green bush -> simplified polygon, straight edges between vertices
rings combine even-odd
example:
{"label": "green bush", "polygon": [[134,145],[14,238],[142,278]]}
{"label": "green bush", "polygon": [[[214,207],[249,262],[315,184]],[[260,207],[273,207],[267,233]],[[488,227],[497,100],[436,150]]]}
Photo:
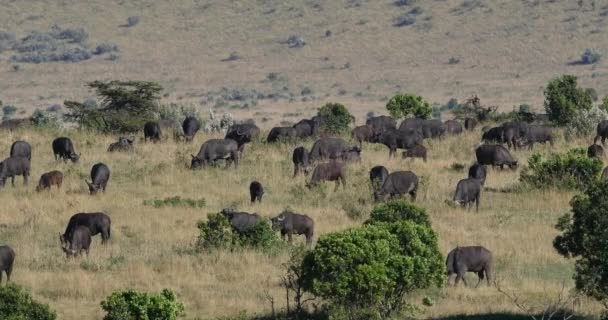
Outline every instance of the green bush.
{"label": "green bush", "polygon": [[238,232],[233,229],[228,219],[220,213],[213,213],[208,215],[207,221],[199,221],[197,225],[199,231],[199,235],[197,243],[198,250],[213,249],[234,249],[240,247],[247,247],[265,249],[271,249],[277,246],[280,241],[277,234],[273,229],[269,221],[263,220],[250,229],[243,233]]}
{"label": "green bush", "polygon": [[172,196],[174,197],[169,197],[162,199],[145,200],[143,203],[145,205],[152,206],[156,208],[166,207],[164,206],[181,207],[202,208],[206,206],[206,201],[204,198],[198,199],[182,198],[179,196]]}
{"label": "green bush", "polygon": [[573,117],[578,111],[591,109],[592,105],[592,99],[589,94],[585,89],[579,87],[577,83],[577,77],[570,75],[564,75],[550,81],[544,92],[545,98],[545,108],[550,120],[558,125],[565,125],[569,123]]}
{"label": "green bush", "polygon": [[19,286],[14,284],[10,284],[5,286],[0,286],[0,319],[9,320],[55,320],[57,317],[55,312],[50,309],[48,305],[34,301],[29,293]]}
{"label": "green bush", "polygon": [[88,87],[95,90],[102,103],[96,108],[91,108],[82,103],[71,101],[64,102],[68,112],[65,116],[67,120],[77,123],[80,127],[98,130],[105,132],[132,133],[141,130],[146,122],[153,120],[157,117],[160,95],[162,88],[159,84],[153,82],[135,81],[111,81],[107,82],[96,81],[88,83]]}
{"label": "green bush", "polygon": [[603,110],[604,111],[608,112],[608,96],[607,96],[603,98],[601,104],[600,103],[599,108]]}
{"label": "green bush", "polygon": [[377,205],[372,211],[369,219],[366,224],[389,223],[400,222],[398,221],[406,220],[429,227],[431,226],[430,220],[425,209],[416,206],[403,199],[393,200]]}
{"label": "green bush", "polygon": [[571,213],[561,217],[555,227],[561,232],[554,240],[553,244],[558,253],[568,258],[576,259],[574,277],[577,289],[600,301],[606,302],[608,297],[608,248],[605,243],[608,236],[608,217],[606,213],[608,209],[608,182],[603,181],[591,185],[584,194],[575,196],[571,202]]}
{"label": "green bush", "polygon": [[565,128],[564,134],[566,139],[571,139],[576,138],[587,137],[591,135],[595,135],[597,125],[600,121],[608,119],[608,100],[607,100],[606,109],[594,105],[590,110],[580,110],[574,114]]}
{"label": "green bush", "polygon": [[178,301],[174,292],[165,288],[158,294],[153,294],[130,289],[124,291],[114,292],[101,303],[102,308],[106,313],[103,320],[174,320],[181,316],[185,316],[184,309],[184,305]]}
{"label": "green bush", "polygon": [[570,150],[564,154],[553,153],[549,155],[545,155],[538,153],[533,154],[528,161],[528,167],[523,170],[520,177],[520,181],[536,188],[546,188],[551,187],[563,189],[583,189],[594,183],[602,169],[602,161],[595,158],[588,158],[584,149],[579,148]]}
{"label": "green bush", "polygon": [[397,94],[390,99],[387,104],[386,107],[389,112],[391,116],[397,119],[404,118],[411,116],[424,119],[428,119],[432,113],[432,109],[429,103],[425,101],[422,97],[416,95],[406,94]]}
{"label": "green bush", "polygon": [[353,115],[349,113],[348,109],[344,105],[337,103],[328,103],[321,107],[318,111],[318,116],[322,117],[326,120],[323,125],[323,130],[330,133],[336,134],[343,133],[349,130],[349,125],[355,121],[355,119]]}
{"label": "green bush", "polygon": [[412,220],[399,220],[395,222],[384,222],[385,216],[387,221],[394,221],[395,214],[381,214],[382,220],[361,227],[322,236],[314,249],[305,255],[302,265],[302,287],[308,292],[329,301],[334,308],[347,310],[348,313],[358,313],[362,311],[377,318],[385,318],[403,309],[404,298],[414,290],[443,285],[445,270],[442,256],[438,249],[436,233],[426,224],[418,224]]}
{"label": "green bush", "polygon": [[31,120],[33,126],[39,128],[59,128],[60,126],[59,119],[54,115],[49,112],[42,111],[37,108],[32,115]]}

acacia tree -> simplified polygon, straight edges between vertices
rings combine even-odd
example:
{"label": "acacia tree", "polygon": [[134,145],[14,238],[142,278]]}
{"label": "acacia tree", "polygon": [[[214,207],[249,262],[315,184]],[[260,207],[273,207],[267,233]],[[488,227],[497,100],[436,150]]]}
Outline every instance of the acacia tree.
{"label": "acacia tree", "polygon": [[162,88],[159,84],[153,82],[135,81],[111,81],[107,82],[97,81],[86,84],[89,88],[93,89],[101,100],[99,107],[93,108],[79,102],[71,101],[65,101],[65,106],[69,111],[66,115],[66,119],[76,123],[85,128],[97,129],[106,132],[135,132],[141,129],[145,123],[156,118],[159,108],[159,101]]}

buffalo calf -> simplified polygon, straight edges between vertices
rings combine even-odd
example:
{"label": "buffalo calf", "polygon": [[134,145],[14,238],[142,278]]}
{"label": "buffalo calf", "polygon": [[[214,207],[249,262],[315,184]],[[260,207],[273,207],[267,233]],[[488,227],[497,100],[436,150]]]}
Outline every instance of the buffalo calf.
{"label": "buffalo calf", "polygon": [[79,256],[84,250],[88,256],[91,242],[91,235],[90,231],[87,227],[83,226],[77,226],[73,232],[70,238],[66,238],[60,234],[60,238],[62,250],[65,252],[67,257],[74,256]]}
{"label": "buffalo calf", "polygon": [[427,149],[422,145],[415,145],[415,146],[409,149],[408,149],[402,153],[402,158],[419,158],[423,160],[425,163],[427,160]]}
{"label": "buffalo calf", "polygon": [[370,170],[369,176],[370,178],[370,182],[372,186],[372,190],[376,191],[381,187],[388,176],[389,174],[388,170],[383,166],[376,166],[371,169]]}
{"label": "buffalo calf", "polygon": [[148,139],[153,142],[155,143],[161,141],[161,135],[162,135],[160,126],[158,122],[146,122],[144,126],[144,142],[147,142]]}
{"label": "buffalo calf", "polygon": [[100,191],[105,192],[108,181],[110,177],[110,170],[108,166],[102,163],[97,163],[92,167],[91,172],[91,182],[85,181],[89,188],[90,194],[93,195]]}
{"label": "buffalo calf", "polygon": [[249,187],[251,202],[253,204],[256,200],[261,203],[262,201],[262,197],[264,193],[264,189],[262,184],[261,183],[257,181],[252,181]]}
{"label": "buffalo calf", "polygon": [[481,184],[480,180],[472,178],[468,178],[459,181],[457,185],[455,193],[453,199],[454,203],[459,204],[464,208],[468,203],[470,209],[474,201],[476,203],[476,212],[479,206],[481,189]]}
{"label": "buffalo calf", "polygon": [[474,163],[469,169],[468,174],[468,178],[479,179],[480,183],[482,187],[485,183],[487,172],[486,168],[485,166],[478,163]]}
{"label": "buffalo calf", "polygon": [[294,177],[296,177],[299,173],[303,171],[305,175],[308,175],[310,169],[309,154],[308,150],[305,147],[301,146],[294,149],[292,155],[292,161],[294,165]]}
{"label": "buffalo calf", "polygon": [[4,245],[5,246],[0,246],[0,286],[2,282],[2,272],[5,272],[7,276],[7,283],[10,282],[11,274],[12,274],[13,266],[16,254],[12,248],[8,246]]}
{"label": "buffalo calf", "polygon": [[59,189],[61,188],[63,180],[63,173],[60,171],[55,170],[42,174],[41,176],[37,188],[36,186],[36,191],[49,190],[50,190],[51,186],[55,185]]}
{"label": "buffalo calf", "polygon": [[332,162],[318,164],[315,168],[313,172],[310,182],[305,185],[309,188],[313,187],[317,185],[322,181],[335,181],[336,183],[335,189],[336,191],[339,187],[341,181],[343,188],[346,188],[345,171],[345,167],[343,163],[335,161],[330,161]]}
{"label": "buffalo calf", "polygon": [[592,144],[594,145],[589,146],[587,150],[587,156],[590,158],[597,158],[601,160],[604,156],[604,150],[602,146],[596,144]]}

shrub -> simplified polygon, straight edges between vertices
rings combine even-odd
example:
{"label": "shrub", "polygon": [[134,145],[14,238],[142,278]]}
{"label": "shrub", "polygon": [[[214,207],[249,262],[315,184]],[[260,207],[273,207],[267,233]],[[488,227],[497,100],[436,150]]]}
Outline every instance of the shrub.
{"label": "shrub", "polygon": [[101,303],[102,308],[106,313],[103,320],[174,320],[181,316],[185,316],[184,309],[184,305],[178,301],[174,292],[165,288],[158,294],[153,294],[130,289],[124,291],[114,292],[103,301]]}
{"label": "shrub", "polygon": [[35,31],[31,32],[23,38],[15,42],[11,49],[17,53],[11,57],[11,61],[25,63],[40,63],[60,61],[67,62],[77,62],[90,59],[92,55],[87,46],[88,34],[86,30],[82,28],[64,28],[54,25],[49,32]]}
{"label": "shrub", "polygon": [[166,207],[164,206],[181,207],[202,208],[206,206],[206,201],[204,198],[198,199],[182,198],[179,196],[172,196],[174,197],[169,197],[162,199],[144,200],[144,205],[152,206],[156,208]]}
{"label": "shrub", "polygon": [[406,94],[397,94],[390,99],[386,106],[386,107],[389,112],[393,117],[398,119],[407,117],[411,116],[424,119],[428,119],[432,113],[432,109],[429,104],[421,97],[416,95]]}
{"label": "shrub", "polygon": [[394,17],[393,26],[396,27],[400,27],[409,26],[415,24],[416,20],[416,16],[412,14],[407,13],[399,15],[395,19]]}
{"label": "shrub", "polygon": [[558,125],[565,125],[569,123],[578,110],[589,110],[592,106],[592,102],[591,98],[586,91],[577,85],[577,77],[570,75],[564,75],[550,81],[545,90],[545,108],[549,118],[553,122]]}
{"label": "shrub", "polygon": [[138,24],[140,20],[141,19],[137,16],[131,16],[127,18],[127,22],[126,27],[132,27]]}
{"label": "shrub", "polygon": [[601,54],[597,51],[594,49],[587,48],[581,56],[581,58],[580,62],[583,64],[594,64],[600,61],[601,59]]}
{"label": "shrub", "polygon": [[372,211],[369,219],[366,224],[389,223],[400,222],[398,221],[406,220],[429,227],[431,226],[428,215],[425,210],[412,204],[405,200],[391,200],[375,207]]}
{"label": "shrub", "polygon": [[585,91],[590,98],[591,98],[593,102],[597,102],[599,98],[598,95],[597,91],[593,88],[586,88]]}
{"label": "shrub", "polygon": [[556,228],[562,233],[554,239],[553,245],[557,252],[567,258],[576,258],[574,277],[577,289],[600,301],[605,301],[608,297],[608,256],[605,241],[607,236],[608,222],[606,215],[608,208],[608,182],[603,181],[590,186],[583,195],[576,195],[571,202],[571,213],[563,216],[559,219]]}
{"label": "shrub", "polygon": [[16,113],[17,109],[17,108],[11,105],[6,105],[2,107],[3,115],[3,119],[8,119],[10,118]]}
{"label": "shrub", "polygon": [[110,43],[102,43],[98,45],[97,45],[94,51],[93,52],[94,55],[101,55],[107,53],[114,52],[118,51],[118,47],[116,44]]}
{"label": "shrub", "polygon": [[547,156],[537,153],[533,154],[528,161],[528,167],[523,170],[520,177],[521,181],[536,188],[545,188],[550,187],[570,189],[584,189],[595,182],[602,169],[602,161],[595,158],[588,158],[584,149],[571,149],[567,153],[563,154],[554,153]]}
{"label": "shrub", "polygon": [[31,118],[32,126],[40,128],[56,128],[60,127],[59,120],[54,114],[36,109],[33,113]]}
{"label": "shrub", "polygon": [[601,104],[599,105],[599,109],[600,108],[604,111],[608,112],[608,96],[607,96],[603,98]]}
{"label": "shrub", "polygon": [[82,103],[71,101],[65,101],[65,105],[68,110],[66,118],[82,127],[100,130],[106,132],[130,133],[139,131],[147,121],[153,120],[156,116],[159,107],[158,102],[162,88],[159,84],[153,82],[135,81],[111,81],[107,82],[95,81],[88,84],[89,88],[94,89],[102,102],[98,108],[93,109],[88,107]]}
{"label": "shrub", "polygon": [[318,111],[317,115],[325,119],[323,126],[324,131],[337,134],[345,132],[349,130],[349,125],[355,121],[354,116],[350,114],[348,110],[344,105],[337,103],[328,103],[321,107]]}
{"label": "shrub", "polygon": [[220,213],[210,213],[208,217],[207,221],[200,221],[196,224],[199,230],[199,235],[197,243],[198,250],[213,249],[232,249],[240,247],[248,247],[265,249],[269,249],[278,244],[279,240],[278,236],[268,221],[263,220],[254,227],[243,233],[238,232],[233,229],[228,219]]}
{"label": "shrub", "polygon": [[57,317],[55,312],[50,309],[48,305],[34,301],[29,293],[19,286],[14,284],[10,284],[5,286],[0,286],[0,319],[15,320],[55,320]]}
{"label": "shrub", "polygon": [[590,135],[595,134],[597,125],[600,121],[608,119],[608,110],[601,107],[595,106],[588,110],[581,110],[575,113],[566,126],[564,133],[566,138],[570,139],[578,137],[586,137]]}

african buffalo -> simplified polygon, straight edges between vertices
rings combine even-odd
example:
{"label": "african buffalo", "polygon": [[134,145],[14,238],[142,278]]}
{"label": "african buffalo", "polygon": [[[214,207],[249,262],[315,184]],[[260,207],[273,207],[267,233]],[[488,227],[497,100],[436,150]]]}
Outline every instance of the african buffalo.
{"label": "african buffalo", "polygon": [[596,144],[592,144],[594,145],[589,146],[587,150],[587,156],[590,158],[597,158],[601,160],[604,156],[604,150],[602,146]]}
{"label": "african buffalo", "polygon": [[377,142],[383,144],[389,148],[389,158],[393,156],[397,149],[409,149],[422,144],[423,138],[421,133],[414,129],[408,129],[406,130],[390,130],[383,133],[379,137]]}
{"label": "african buffalo", "polygon": [[342,157],[343,153],[347,152],[350,149],[346,142],[343,139],[334,137],[325,137],[317,140],[313,145],[310,152],[309,157],[309,161],[313,163],[317,161],[331,159],[337,159]]}
{"label": "african buffalo", "polygon": [[75,150],[72,142],[69,138],[65,137],[61,137],[56,139],[52,142],[52,147],[54,154],[56,160],[62,159],[65,161],[69,159],[73,162],[78,162],[80,155],[75,153]]}
{"label": "african buffalo", "polygon": [[415,173],[408,171],[395,171],[397,172],[390,173],[379,190],[374,193],[374,197],[375,201],[383,201],[388,198],[399,197],[409,193],[412,201],[416,200],[418,186],[419,180]]}
{"label": "african buffalo", "polygon": [[328,163],[322,163],[317,165],[314,170],[310,182],[305,185],[309,188],[311,188],[317,185],[322,181],[336,181],[335,190],[338,190],[341,181],[343,188],[346,188],[346,184],[345,167],[343,162],[332,161]]}
{"label": "african buffalo", "polygon": [[292,234],[305,235],[306,239],[306,243],[309,245],[312,244],[312,240],[314,232],[314,223],[313,219],[305,215],[295,213],[288,211],[284,211],[276,217],[271,218],[272,225],[274,229],[280,230],[282,238],[284,239],[286,234],[290,243],[292,240]]}
{"label": "african buffalo", "polygon": [[477,273],[479,281],[478,280],[477,287],[485,275],[489,287],[493,274],[493,259],[492,252],[485,248],[480,246],[472,246],[468,247],[457,247],[448,254],[446,261],[446,265],[448,280],[448,286],[452,275],[456,274],[456,279],[454,285],[457,285],[461,278],[466,287],[467,284],[464,276],[468,272],[472,272]]}
{"label": "african buffalo", "polygon": [[534,143],[544,143],[548,142],[553,147],[554,139],[552,128],[541,125],[530,125],[527,130],[526,134],[522,139],[522,145],[527,145],[530,150],[533,148]]}
{"label": "african buffalo", "polygon": [[109,152],[128,152],[133,151],[133,140],[126,137],[119,137],[118,141],[111,144],[110,145],[107,150]]}
{"label": "african buffalo", "polygon": [[464,122],[465,129],[469,131],[470,131],[474,130],[478,123],[477,120],[476,120],[472,118],[466,118]]}
{"label": "african buffalo", "polygon": [[370,178],[370,182],[374,191],[376,191],[383,185],[389,174],[388,170],[383,166],[376,166],[371,169],[369,174]]}
{"label": "african buffalo", "polygon": [[316,134],[318,130],[317,125],[313,120],[305,119],[304,119],[293,125],[293,127],[296,131],[296,136],[299,138],[307,138],[312,136]]}
{"label": "african buffalo", "polygon": [[39,191],[46,190],[50,190],[51,186],[55,185],[59,189],[61,188],[63,180],[63,173],[60,171],[55,170],[42,174],[41,176],[37,188],[36,186],[36,191],[41,192]]}
{"label": "african buffalo", "polygon": [[200,129],[200,122],[194,117],[189,116],[185,118],[182,124],[182,128],[183,132],[186,142],[191,142],[194,138],[196,134]]}
{"label": "african buffalo", "polygon": [[485,183],[487,172],[486,168],[485,166],[478,163],[474,163],[469,169],[468,174],[468,178],[479,179],[480,183],[482,187]]}
{"label": "african buffalo", "polygon": [[236,232],[240,233],[244,233],[255,227],[258,223],[262,222],[262,217],[256,213],[251,214],[246,212],[237,212],[231,209],[223,209],[221,212],[222,215],[228,219],[232,227]]}
{"label": "african buffalo", "polygon": [[299,172],[303,171],[305,175],[308,175],[310,168],[309,155],[309,151],[305,147],[301,146],[294,149],[292,155],[292,161],[294,165],[294,177],[298,175]]}
{"label": "african buffalo", "polygon": [[519,163],[514,159],[506,148],[500,145],[494,145],[484,144],[477,147],[475,151],[478,164],[485,165],[500,166],[501,170],[506,165],[512,169],[516,169]]}
{"label": "african buffalo", "polygon": [[422,145],[416,145],[409,149],[408,149],[402,153],[402,158],[419,158],[423,160],[425,163],[427,160],[427,149]]}
{"label": "african buffalo", "polygon": [[519,146],[521,139],[527,135],[529,129],[529,125],[524,122],[507,122],[500,125],[503,129],[503,142],[507,144],[509,148],[513,147],[516,151]]}
{"label": "african buffalo", "polygon": [[13,188],[14,186],[15,176],[23,176],[24,180],[24,184],[28,185],[27,184],[30,173],[30,162],[27,158],[19,157],[10,157],[1,162],[0,177],[0,187],[4,186],[6,182],[6,179],[10,177]]}
{"label": "african buffalo", "polygon": [[105,193],[107,184],[109,180],[110,176],[110,170],[108,166],[102,163],[97,163],[92,167],[91,172],[91,182],[85,181],[87,183],[91,195],[95,194],[101,190]]}
{"label": "african buffalo", "polygon": [[366,125],[362,125],[364,126],[359,126],[355,127],[352,131],[352,138],[356,141],[358,142],[360,148],[362,147],[362,143],[365,142],[372,142],[373,140],[373,133],[371,129]]}
{"label": "african buffalo", "polygon": [[72,235],[77,227],[83,226],[89,229],[91,237],[101,233],[102,243],[103,245],[111,238],[111,220],[109,216],[101,212],[96,212],[92,213],[76,213],[70,218],[65,230],[64,234],[59,237],[66,241],[72,238]]}
{"label": "african buffalo", "polygon": [[31,161],[31,157],[32,149],[31,145],[27,142],[23,141],[16,141],[11,145],[10,152],[10,157],[21,157],[26,158]]}
{"label": "african buffalo", "polygon": [[13,269],[14,262],[16,255],[13,249],[6,245],[2,245],[4,246],[0,246],[0,286],[2,282],[2,272],[5,272],[7,276],[7,284],[10,280]]}
{"label": "african buffalo", "polygon": [[459,121],[455,120],[447,120],[447,121],[443,123],[444,129],[447,134],[456,135],[460,135],[463,131],[463,127],[461,123]]}
{"label": "african buffalo", "polygon": [[482,141],[488,143],[503,143],[504,139],[503,137],[504,129],[505,128],[498,126],[500,127],[492,127],[485,131],[483,131],[482,137]]}
{"label": "african buffalo", "polygon": [[239,151],[237,142],[231,139],[211,139],[203,143],[197,155],[196,156],[192,155],[191,165],[191,169],[196,169],[211,164],[215,165],[218,160],[227,159],[226,166],[227,168],[233,162],[236,169],[238,167],[239,157]]}
{"label": "african buffalo", "polygon": [[604,145],[605,141],[608,137],[608,120],[603,120],[597,125],[596,132],[596,136],[594,139],[594,144],[597,144],[597,141],[601,138],[602,145]]}
{"label": "african buffalo", "polygon": [[245,123],[243,124],[236,124],[231,126],[228,130],[226,134],[225,139],[231,139],[237,142],[238,150],[241,154],[243,152],[245,144],[249,143],[253,141],[258,137],[260,133],[260,129],[254,124],[250,123]]}
{"label": "african buffalo", "polygon": [[346,151],[347,152],[342,153],[341,159],[345,162],[361,162],[361,149],[358,147],[353,147]]}
{"label": "african buffalo", "polygon": [[370,128],[373,137],[377,137],[384,132],[389,130],[393,130],[397,128],[396,125],[397,125],[396,120],[389,116],[377,116],[375,117],[371,117],[366,120],[366,125]]}
{"label": "african buffalo", "polygon": [[260,182],[256,181],[252,181],[249,187],[251,203],[254,203],[256,200],[261,203],[264,192],[264,190],[263,186]]}
{"label": "african buffalo", "polygon": [[289,141],[293,141],[297,136],[297,132],[295,128],[291,127],[273,127],[269,133],[266,141],[269,143]]}
{"label": "african buffalo", "polygon": [[434,119],[428,120],[416,118],[408,118],[403,121],[398,129],[402,131],[407,131],[414,130],[418,132],[425,138],[438,138],[442,136],[445,132],[445,128],[443,124],[440,120]]}
{"label": "african buffalo", "polygon": [[159,123],[150,121],[150,122],[145,123],[144,128],[144,142],[147,142],[148,139],[153,142],[155,143],[161,141],[161,137],[162,133]]}
{"label": "african buffalo", "polygon": [[476,211],[478,211],[479,204],[480,200],[481,190],[481,181],[477,179],[473,178],[467,178],[459,181],[456,188],[453,198],[454,204],[459,204],[463,207],[469,205],[468,210],[472,207],[474,201],[476,205]]}
{"label": "african buffalo", "polygon": [[88,257],[91,241],[91,235],[90,231],[87,227],[83,226],[77,226],[74,230],[70,237],[66,238],[60,234],[60,240],[62,249],[66,254],[67,257],[80,255],[84,250]]}

